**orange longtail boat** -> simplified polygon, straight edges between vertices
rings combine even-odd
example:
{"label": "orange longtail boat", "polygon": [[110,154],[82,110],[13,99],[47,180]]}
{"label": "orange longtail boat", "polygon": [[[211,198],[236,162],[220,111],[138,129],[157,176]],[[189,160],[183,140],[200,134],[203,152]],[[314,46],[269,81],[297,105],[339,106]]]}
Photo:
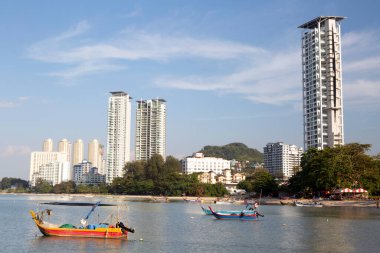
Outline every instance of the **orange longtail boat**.
{"label": "orange longtail boat", "polygon": [[61,202],[51,202],[47,203],[40,203],[42,204],[55,205],[78,206],[92,206],[92,208],[88,214],[85,218],[81,219],[81,225],[77,227],[71,224],[67,224],[59,225],[52,224],[44,220],[45,215],[49,216],[53,213],[51,209],[47,209],[38,212],[30,211],[31,216],[41,233],[46,236],[74,237],[102,238],[126,239],[129,232],[134,233],[134,228],[129,228],[124,225],[121,221],[118,221],[114,224],[103,223],[93,224],[88,224],[87,226],[87,221],[93,211],[99,206],[116,206],[109,204],[100,204],[100,202],[95,203],[89,203]]}

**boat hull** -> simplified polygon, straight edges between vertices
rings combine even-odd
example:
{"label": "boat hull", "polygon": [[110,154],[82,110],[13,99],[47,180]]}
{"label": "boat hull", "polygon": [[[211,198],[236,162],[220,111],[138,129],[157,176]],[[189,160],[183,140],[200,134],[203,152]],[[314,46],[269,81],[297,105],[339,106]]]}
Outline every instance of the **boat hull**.
{"label": "boat hull", "polygon": [[[242,212],[246,215],[252,215],[256,213],[254,211],[246,210],[215,210],[214,212],[222,214],[240,215]],[[203,211],[206,215],[212,215],[212,214],[211,210],[207,209],[202,206],[201,207]]]}
{"label": "boat hull", "polygon": [[209,207],[210,210],[213,216],[218,219],[239,220],[252,220],[250,221],[256,220],[258,219],[258,215],[254,212],[246,212],[242,211],[238,213],[239,212],[232,212],[228,213],[224,212],[213,211],[211,207]]}
{"label": "boat hull", "polygon": [[43,222],[39,221],[33,211],[30,212],[35,223],[38,228],[43,235],[47,236],[70,237],[76,237],[99,238],[107,238],[113,239],[111,238],[119,239],[123,238],[127,239],[129,233],[125,230],[124,233],[120,227],[116,228],[115,227],[90,229],[84,228],[65,228],[46,226]]}
{"label": "boat hull", "polygon": [[76,237],[99,238],[113,238],[118,239],[123,238],[127,239],[127,233],[123,233],[120,228],[98,228],[93,230],[91,229],[79,229],[57,228],[48,228],[38,224],[37,225],[42,234],[46,236],[72,237]]}
{"label": "boat hull", "polygon": [[301,207],[323,207],[323,206],[322,204],[308,203],[304,204],[306,203],[295,203],[296,206]]}

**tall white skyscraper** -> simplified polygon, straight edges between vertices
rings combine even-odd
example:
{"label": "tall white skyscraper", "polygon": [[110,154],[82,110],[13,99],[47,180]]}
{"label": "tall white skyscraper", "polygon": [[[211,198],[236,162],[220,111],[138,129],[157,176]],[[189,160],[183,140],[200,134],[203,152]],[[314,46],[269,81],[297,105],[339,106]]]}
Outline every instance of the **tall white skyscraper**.
{"label": "tall white skyscraper", "polygon": [[75,165],[81,163],[83,163],[82,162],[84,158],[84,149],[83,140],[81,139],[79,139],[74,142],[73,153],[73,165]]}
{"label": "tall white skyscraper", "polygon": [[264,149],[264,165],[267,170],[274,176],[278,178],[287,179],[291,177],[294,173],[293,168],[300,166],[301,157],[303,153],[303,149],[298,147],[294,145],[289,145],[282,142],[278,142],[276,143],[268,143]]}
{"label": "tall white skyscraper", "polygon": [[130,99],[132,99],[127,93],[120,91],[116,92],[111,92],[111,97],[109,97],[108,106],[108,117],[107,140],[107,157],[106,161],[107,165],[106,172],[106,182],[111,183],[115,177],[119,177],[123,176],[123,168],[126,162],[130,161],[130,147],[131,125],[131,104]]}
{"label": "tall white skyscraper", "polygon": [[339,22],[345,17],[335,16],[320,16],[298,27],[304,29],[302,33],[302,64],[304,128],[304,145],[305,149],[312,148],[322,149],[326,147],[331,147],[344,144],[343,109],[342,76],[341,34]]}
{"label": "tall white skyscraper", "polygon": [[135,148],[135,152],[136,160],[146,160],[150,158],[155,154],[160,154],[165,160],[166,150],[166,101],[163,99],[154,99],[150,100],[143,100],[137,101],[136,120],[136,129]]}
{"label": "tall white skyscraper", "polygon": [[43,143],[43,152],[53,152],[53,142],[51,138],[47,138],[49,139],[45,139]]}
{"label": "tall white skyscraper", "polygon": [[58,144],[58,152],[66,153],[67,157],[66,156],[66,161],[71,163],[71,143],[66,139],[61,139]]}

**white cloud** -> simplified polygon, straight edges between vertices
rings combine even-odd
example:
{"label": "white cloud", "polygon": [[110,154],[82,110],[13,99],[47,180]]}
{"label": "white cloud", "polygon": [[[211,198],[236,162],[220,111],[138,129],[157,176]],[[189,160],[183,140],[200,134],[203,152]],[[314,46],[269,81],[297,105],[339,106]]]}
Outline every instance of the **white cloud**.
{"label": "white cloud", "polygon": [[373,81],[363,80],[356,80],[354,81],[345,83],[343,92],[344,99],[348,100],[350,104],[356,105],[368,105],[375,106],[375,105],[379,106],[380,96],[380,80]]}
{"label": "white cloud", "polygon": [[367,106],[376,107],[380,106],[380,81],[379,77],[380,61],[380,40],[379,31],[374,30],[370,31],[355,32],[351,32],[344,35],[342,40],[343,46],[343,95],[346,105],[355,105],[355,107],[359,107]]}
{"label": "white cloud", "polygon": [[10,108],[17,107],[19,104],[12,101],[0,101],[0,108]]}
{"label": "white cloud", "polygon": [[371,45],[373,41],[374,41],[376,37],[376,33],[373,31],[362,31],[358,32],[356,31],[352,31],[354,32],[350,32],[343,34],[342,35],[342,46],[347,49],[351,50],[352,49],[357,48],[358,45],[364,46]]}
{"label": "white cloud", "polygon": [[361,59],[353,60],[344,65],[343,66],[344,71],[351,72],[351,73],[360,72],[360,73],[374,71],[378,72],[380,65],[380,54],[375,56]]}
{"label": "white cloud", "polygon": [[23,145],[19,146],[10,145],[0,150],[0,157],[8,157],[13,156],[26,155],[30,154],[31,150],[31,148]]}
{"label": "white cloud", "polygon": [[126,68],[125,67],[116,65],[114,64],[98,63],[94,62],[85,62],[72,68],[61,71],[48,73],[47,75],[51,76],[60,77],[66,79],[74,78],[77,77],[89,74],[102,72],[109,71],[114,71],[122,69]]}
{"label": "white cloud", "polygon": [[29,98],[24,96],[25,97],[20,97],[13,101],[0,101],[0,108],[12,108],[21,106],[22,104],[28,100],[29,100]]}
{"label": "white cloud", "polygon": [[343,35],[342,42],[343,66],[343,74],[349,75],[350,74],[362,74],[362,78],[366,75],[371,74],[371,72],[377,72],[380,66],[380,40],[379,31],[361,31],[359,32],[350,32]]}
{"label": "white cloud", "polygon": [[[166,60],[178,57],[192,57],[214,59],[232,59],[249,55],[263,53],[262,49],[235,42],[212,39],[203,39],[179,36],[168,35],[164,35],[157,33],[148,33],[144,31],[133,30],[129,29],[121,32],[112,39],[94,43],[88,43],[84,45],[72,39],[82,34],[87,30],[89,26],[86,22],[82,22],[73,29],[56,37],[39,42],[35,44],[29,49],[28,56],[33,59],[45,62],[83,65],[87,62],[99,62],[114,60],[123,60],[132,61],[141,59],[160,60]],[[97,66],[107,66],[107,64],[100,64]]]}
{"label": "white cloud", "polygon": [[[155,78],[154,83],[160,87],[167,88],[189,90],[208,91],[226,94],[235,94],[256,103],[276,105],[290,104],[298,108],[302,100],[301,75],[301,57],[299,47],[289,50],[284,47],[271,52],[265,49],[242,43],[211,38],[199,38],[147,32],[142,30],[128,29],[120,32],[110,39],[99,41],[90,39],[82,40],[77,37],[82,36],[91,28],[87,22],[83,21],[68,31],[57,36],[37,43],[30,48],[29,55],[34,60],[64,65],[66,69],[49,73],[47,75],[62,78],[75,78],[86,75],[102,72],[117,71],[126,68],[125,64],[140,60],[162,61],[173,62],[178,59],[206,59],[218,62],[234,63],[232,68],[225,69],[225,74],[219,75],[214,74],[178,76],[170,73]],[[377,82],[380,59],[380,40],[377,31],[365,31],[361,32],[352,32],[344,34],[342,39],[344,86],[352,84],[369,85],[372,89]],[[353,87],[344,88],[348,95],[344,92],[345,99],[357,100],[364,99],[360,92],[350,94]],[[3,102],[2,108],[13,104]]]}
{"label": "white cloud", "polygon": [[127,13],[121,16],[124,18],[131,18],[139,16],[141,12],[141,9],[138,8],[133,10],[132,11]]}
{"label": "white cloud", "polygon": [[[162,87],[206,91],[213,91],[237,94],[256,103],[260,103],[276,105],[291,104],[296,108],[299,108],[302,101],[301,74],[301,58],[299,49],[295,49],[284,53],[280,48],[277,53],[268,53],[256,55],[252,59],[251,65],[244,69],[239,70],[223,76],[204,77],[198,76],[193,76],[176,78],[167,76],[155,79],[156,84]],[[363,106],[370,105],[380,105],[380,83],[378,71],[380,66],[380,39],[375,31],[368,31],[366,32],[352,32],[343,36],[344,48],[343,48],[344,100],[351,104]]]}
{"label": "white cloud", "polygon": [[29,97],[23,96],[21,97],[19,97],[18,100],[22,102],[29,100]]}
{"label": "white cloud", "polygon": [[59,41],[66,40],[70,38],[75,37],[82,34],[87,31],[90,27],[87,21],[84,20],[75,25],[75,26],[68,31],[54,38],[55,41]]}
{"label": "white cloud", "polygon": [[301,67],[299,61],[299,54],[296,49],[278,54],[273,54],[267,53],[256,56],[248,67],[231,74],[221,76],[207,77],[193,76],[178,78],[165,76],[157,78],[154,82],[159,86],[169,88],[174,88],[188,90],[211,91],[233,94],[237,94],[256,103],[260,103],[276,105],[284,104],[288,103],[293,104],[299,103],[302,98],[300,78],[300,71]]}

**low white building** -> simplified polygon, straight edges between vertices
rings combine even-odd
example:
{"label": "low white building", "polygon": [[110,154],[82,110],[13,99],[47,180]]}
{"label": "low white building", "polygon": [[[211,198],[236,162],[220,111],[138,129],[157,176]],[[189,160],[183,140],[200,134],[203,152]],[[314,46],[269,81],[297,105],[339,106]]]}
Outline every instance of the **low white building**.
{"label": "low white building", "polygon": [[[43,175],[51,174],[48,170],[57,170],[57,166],[65,170],[65,172],[61,172],[66,174],[66,165],[70,168],[68,172],[70,176],[69,181],[71,178],[70,164],[67,160],[67,153],[63,152],[37,152],[31,152],[30,168],[29,175],[29,179],[32,186],[35,186],[36,179],[39,178],[46,179]],[[44,170],[40,174],[40,169]],[[57,165],[56,163],[61,163],[61,165]],[[51,164],[54,163],[54,165]]]}
{"label": "low white building", "polygon": [[92,167],[88,173],[84,175],[85,182],[86,184],[95,185],[104,184],[106,183],[106,179],[105,175],[98,173],[98,169],[95,167]]}
{"label": "low white building", "polygon": [[303,149],[298,147],[294,145],[289,145],[282,142],[275,143],[268,143],[264,149],[264,165],[267,170],[275,177],[283,179],[287,179],[291,177],[294,173],[293,168],[299,166],[303,152]]}
{"label": "low white building", "polygon": [[222,174],[224,169],[230,169],[230,161],[226,160],[222,158],[208,157],[204,157],[203,153],[194,153],[192,157],[188,157],[182,160],[182,169],[185,174],[190,174],[194,173],[207,172],[207,173],[211,171],[217,174]]}
{"label": "low white building", "polygon": [[92,166],[92,163],[85,160],[83,160],[81,164],[74,165],[74,182],[77,184],[87,184],[96,185],[101,184],[106,182],[106,179],[104,174],[100,174],[98,168]]}
{"label": "low white building", "polygon": [[76,184],[82,183],[85,182],[85,178],[84,175],[88,173],[89,173],[90,169],[93,167],[91,162],[84,160],[82,162],[73,166],[73,179]]}
{"label": "low white building", "polygon": [[60,162],[54,161],[56,162],[51,162],[40,166],[38,172],[33,173],[31,183],[32,181],[34,186],[36,181],[39,178],[49,182],[50,183],[54,186],[54,185],[71,180],[71,174],[70,163],[68,162]]}

